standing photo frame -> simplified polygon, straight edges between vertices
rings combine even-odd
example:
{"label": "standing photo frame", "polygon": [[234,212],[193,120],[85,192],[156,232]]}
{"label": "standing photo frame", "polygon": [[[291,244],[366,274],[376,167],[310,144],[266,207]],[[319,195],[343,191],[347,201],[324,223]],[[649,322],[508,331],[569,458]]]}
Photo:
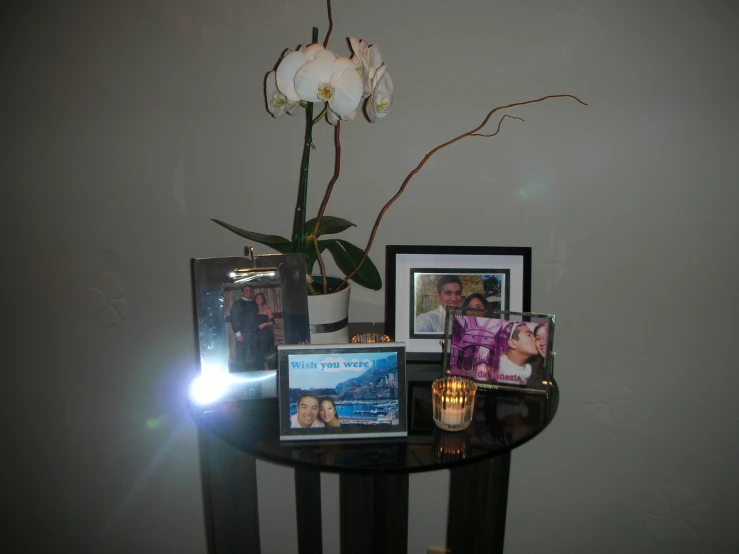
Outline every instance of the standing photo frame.
{"label": "standing photo frame", "polygon": [[386,303],[385,332],[398,342],[405,342],[408,362],[442,362],[442,342],[445,330],[446,305],[478,305],[495,309],[525,312],[530,310],[531,284],[531,247],[387,245],[386,250]]}
{"label": "standing photo frame", "polygon": [[276,349],[277,344],[306,342],[310,341],[304,261],[301,254],[260,255],[253,259],[246,257],[202,258],[193,259],[194,296],[201,375],[209,377],[238,374],[239,379],[230,379],[235,383],[258,383],[249,387],[246,396],[260,398],[277,396],[276,370],[277,366]]}
{"label": "standing photo frame", "polygon": [[444,348],[443,368],[448,375],[471,379],[481,388],[503,389],[548,394],[553,383],[555,315],[455,307],[447,307],[448,314]]}
{"label": "standing photo frame", "polygon": [[407,435],[405,346],[397,343],[369,343],[365,344],[307,345],[278,345],[279,396],[278,394],[280,440],[314,440],[388,437],[403,437]]}

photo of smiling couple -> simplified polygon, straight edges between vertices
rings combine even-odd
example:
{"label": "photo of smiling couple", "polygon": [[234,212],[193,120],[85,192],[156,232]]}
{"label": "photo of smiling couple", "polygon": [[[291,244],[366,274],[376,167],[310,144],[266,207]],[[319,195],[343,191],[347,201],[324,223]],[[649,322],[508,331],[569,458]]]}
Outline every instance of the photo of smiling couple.
{"label": "photo of smiling couple", "polygon": [[553,337],[553,321],[543,317],[530,316],[528,322],[467,315],[474,312],[462,309],[456,309],[451,312],[451,330],[449,338],[448,368],[451,374],[472,379],[479,383],[491,383],[538,388],[543,388],[548,381],[551,369],[548,365],[548,349]]}
{"label": "photo of smiling couple", "polygon": [[398,364],[396,352],[363,352],[346,355],[331,355],[297,354],[289,356],[289,406],[290,429],[325,428],[348,426],[398,425]]}
{"label": "photo of smiling couple", "polygon": [[336,406],[334,400],[328,396],[320,397],[317,395],[309,393],[304,393],[297,402],[297,412],[290,417],[291,428],[308,428],[331,427],[339,427],[341,424],[341,419],[336,410]]}

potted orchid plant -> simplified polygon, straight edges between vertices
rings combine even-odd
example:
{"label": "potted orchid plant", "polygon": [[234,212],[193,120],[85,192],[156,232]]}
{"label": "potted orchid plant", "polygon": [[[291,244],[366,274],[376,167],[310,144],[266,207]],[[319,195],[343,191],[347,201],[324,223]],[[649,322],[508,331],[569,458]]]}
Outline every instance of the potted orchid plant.
{"label": "potted orchid plant", "polygon": [[[318,30],[313,28],[313,44],[293,51],[287,48],[275,69],[267,74],[265,90],[268,110],[276,118],[284,114],[295,115],[303,108],[305,112],[305,129],[298,195],[291,240],[277,235],[267,235],[245,230],[219,220],[214,221],[241,236],[272,248],[282,253],[301,253],[305,254],[306,274],[311,277],[316,262],[320,268],[320,279],[309,279],[308,286],[310,294],[333,292],[343,287],[349,278],[356,284],[378,291],[383,284],[379,272],[364,250],[343,239],[321,237],[337,234],[355,225],[346,219],[324,214],[334,185],[339,177],[340,157],[340,122],[354,120],[363,107],[368,120],[373,123],[387,115],[392,105],[393,84],[378,48],[354,37],[348,38],[354,55],[348,57],[337,55],[326,47],[330,34],[330,29],[323,44],[316,43]],[[306,209],[310,155],[313,148],[312,129],[322,119],[334,126],[336,169],[324,195],[317,217],[306,221]],[[329,285],[322,254],[327,249],[338,267],[348,277],[333,286]]]}
{"label": "potted orchid plant", "polygon": [[[265,84],[266,100],[269,113],[276,118],[285,114],[295,115],[304,110],[305,127],[298,193],[291,238],[248,231],[217,219],[212,220],[239,235],[283,253],[304,253],[309,294],[322,294],[339,291],[350,281],[373,290],[379,290],[382,286],[380,274],[368,255],[383,216],[429,159],[440,150],[467,137],[491,137],[497,135],[503,120],[509,118],[523,121],[520,117],[502,115],[494,132],[487,134],[481,132],[496,111],[555,98],[569,97],[587,105],[576,97],[568,94],[551,95],[532,100],[492,108],[479,126],[432,149],[406,177],[397,192],[380,210],[364,250],[345,240],[326,236],[338,234],[356,225],[343,218],[324,214],[340,172],[341,149],[340,136],[341,124],[364,116],[372,123],[387,116],[393,104],[393,82],[378,48],[364,40],[350,37],[351,57],[338,55],[327,47],[333,26],[331,10],[331,0],[327,0],[329,29],[323,43],[318,43],[318,28],[313,28],[312,44],[294,51],[286,49],[275,69],[267,74]],[[316,217],[306,221],[306,207],[310,154],[314,147],[312,135],[313,126],[324,120],[334,128],[335,171],[328,184]],[[330,285],[322,257],[325,251],[329,252],[345,277]],[[316,262],[320,269],[320,277],[311,279]]]}

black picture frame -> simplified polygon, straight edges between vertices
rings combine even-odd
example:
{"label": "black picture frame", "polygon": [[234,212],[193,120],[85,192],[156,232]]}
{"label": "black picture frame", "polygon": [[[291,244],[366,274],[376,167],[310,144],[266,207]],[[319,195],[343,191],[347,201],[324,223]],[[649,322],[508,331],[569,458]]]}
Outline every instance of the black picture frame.
{"label": "black picture frame", "polygon": [[405,342],[407,362],[422,362],[441,363],[443,332],[417,332],[413,325],[414,319],[417,315],[411,305],[414,290],[411,276],[424,270],[437,274],[472,274],[484,275],[488,272],[505,274],[507,290],[505,310],[528,312],[531,308],[532,247],[477,246],[387,245],[385,281],[386,294],[385,313],[385,328],[388,335],[397,342]]}
{"label": "black picture frame", "polygon": [[[290,441],[405,437],[408,433],[405,345],[397,343],[368,343],[362,344],[306,345],[278,345],[278,368],[279,390],[278,395],[280,440]],[[323,407],[333,410],[331,420],[324,418]]]}

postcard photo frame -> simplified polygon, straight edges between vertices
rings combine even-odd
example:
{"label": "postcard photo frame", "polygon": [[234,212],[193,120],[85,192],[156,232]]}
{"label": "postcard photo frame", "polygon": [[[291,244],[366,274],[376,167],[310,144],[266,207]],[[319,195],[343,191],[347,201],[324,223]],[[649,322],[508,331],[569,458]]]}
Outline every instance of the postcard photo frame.
{"label": "postcard photo frame", "polygon": [[310,345],[278,345],[279,391],[278,395],[280,440],[314,440],[389,437],[407,437],[405,345],[396,343],[367,343],[362,344]]}
{"label": "postcard photo frame", "polygon": [[[531,247],[387,245],[386,250],[386,306],[385,323],[386,333],[398,342],[406,342],[408,362],[441,362],[445,319],[444,302],[474,303],[475,296],[485,306],[500,310],[530,312],[531,282]],[[455,297],[445,300],[442,295],[451,295]]]}
{"label": "postcard photo frame", "polygon": [[446,373],[452,376],[464,377],[472,380],[481,388],[503,389],[548,394],[553,384],[555,315],[455,307],[447,307],[448,314],[444,348],[443,366]]}

